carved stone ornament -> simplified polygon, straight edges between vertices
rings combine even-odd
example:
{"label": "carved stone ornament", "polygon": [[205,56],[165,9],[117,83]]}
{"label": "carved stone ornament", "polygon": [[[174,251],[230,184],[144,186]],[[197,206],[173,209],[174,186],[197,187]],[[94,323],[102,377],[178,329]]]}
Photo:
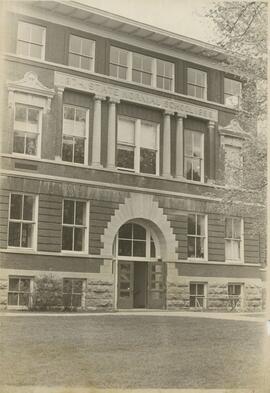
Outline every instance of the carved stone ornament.
{"label": "carved stone ornament", "polygon": [[184,118],[188,115],[209,120],[216,122],[218,121],[218,111],[207,107],[189,103],[181,100],[172,98],[162,97],[156,94],[143,92],[129,88],[94,80],[90,80],[85,78],[71,75],[55,71],[54,80],[55,86],[63,86],[66,88],[85,92],[109,98],[115,100],[121,100],[160,109],[167,112],[173,113],[180,113]]}
{"label": "carved stone ornament", "polygon": [[224,127],[220,126],[219,127],[219,131],[220,135],[227,135],[231,137],[234,137],[243,139],[248,136],[248,133],[242,129],[239,123],[236,119],[232,119],[228,125]]}
{"label": "carved stone ornament", "polygon": [[[45,112],[50,111],[51,104],[51,100],[55,94],[54,89],[50,89],[45,86],[39,81],[36,73],[31,71],[26,73],[22,79],[17,81],[8,81],[7,84],[9,95],[9,107],[13,107],[17,99],[18,96],[22,97],[22,95],[32,96],[32,101],[34,106],[35,98],[38,102],[38,105],[42,105]],[[26,98],[26,102],[30,100]]]}

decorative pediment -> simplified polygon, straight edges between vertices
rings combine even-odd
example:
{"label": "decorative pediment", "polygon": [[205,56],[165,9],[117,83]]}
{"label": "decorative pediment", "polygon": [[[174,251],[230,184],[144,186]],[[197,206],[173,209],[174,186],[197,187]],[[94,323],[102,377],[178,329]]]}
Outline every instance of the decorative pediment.
{"label": "decorative pediment", "polygon": [[236,119],[232,119],[228,125],[226,126],[219,126],[219,131],[220,135],[232,137],[239,138],[243,139],[248,136],[248,133],[242,129],[239,123]]}
{"label": "decorative pediment", "polygon": [[23,78],[17,81],[8,81],[7,83],[9,94],[9,106],[13,106],[16,99],[16,95],[30,95],[33,97],[39,97],[39,103],[42,98],[44,110],[50,110],[51,100],[55,94],[54,89],[50,89],[45,86],[40,82],[36,73],[30,71],[25,74]]}

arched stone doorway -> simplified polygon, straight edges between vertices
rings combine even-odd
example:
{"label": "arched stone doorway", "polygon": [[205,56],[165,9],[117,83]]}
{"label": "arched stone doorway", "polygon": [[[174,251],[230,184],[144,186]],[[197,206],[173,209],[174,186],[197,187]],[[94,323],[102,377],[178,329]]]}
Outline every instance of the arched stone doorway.
{"label": "arched stone doorway", "polygon": [[116,275],[117,297],[116,301],[117,307],[121,309],[144,308],[148,308],[161,309],[165,307],[166,285],[166,264],[162,262],[161,255],[160,239],[161,235],[155,225],[149,221],[144,219],[134,219],[127,222],[121,226],[115,238],[114,245],[114,251],[116,266]]}

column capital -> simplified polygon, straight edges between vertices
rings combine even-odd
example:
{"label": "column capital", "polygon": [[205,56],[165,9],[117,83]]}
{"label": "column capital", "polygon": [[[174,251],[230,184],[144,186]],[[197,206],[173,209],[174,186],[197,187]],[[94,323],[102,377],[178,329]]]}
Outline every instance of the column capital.
{"label": "column capital", "polygon": [[56,88],[57,94],[61,95],[61,93],[62,95],[65,89],[65,87],[63,86],[56,86]]}
{"label": "column capital", "polygon": [[176,117],[180,119],[181,117],[182,119],[187,117],[188,116],[184,113],[178,112],[176,113]]}
{"label": "column capital", "polygon": [[164,115],[174,115],[175,113],[176,112],[172,111],[165,109],[164,111]]}
{"label": "column capital", "polygon": [[94,100],[96,100],[105,101],[106,100],[106,96],[98,95],[100,94],[95,94],[94,96]]}
{"label": "column capital", "polygon": [[120,99],[116,97],[109,97],[109,103],[115,104],[119,104],[120,103]]}
{"label": "column capital", "polygon": [[216,122],[215,122],[211,120],[209,120],[209,128],[215,128]]}

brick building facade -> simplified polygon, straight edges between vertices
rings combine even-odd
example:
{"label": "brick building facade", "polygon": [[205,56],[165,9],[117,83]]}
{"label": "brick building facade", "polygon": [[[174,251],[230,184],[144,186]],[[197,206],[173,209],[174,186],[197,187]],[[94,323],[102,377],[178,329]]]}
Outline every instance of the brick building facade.
{"label": "brick building facade", "polygon": [[73,2],[51,1],[29,1],[8,5],[8,30],[5,59],[7,80],[4,90],[4,114],[1,159],[1,262],[0,303],[2,308],[34,308],[42,277],[57,283],[60,295],[55,306],[83,310],[103,310],[139,308],[178,309],[260,310],[262,306],[264,247],[263,234],[251,232],[255,218],[256,202],[248,214],[241,206],[228,217],[220,213],[221,197],[229,187],[235,187],[239,174],[231,172],[230,161],[241,159],[241,144],[246,134],[236,120],[241,91],[240,77],[227,74],[221,63],[227,58],[225,53],[210,45]]}

